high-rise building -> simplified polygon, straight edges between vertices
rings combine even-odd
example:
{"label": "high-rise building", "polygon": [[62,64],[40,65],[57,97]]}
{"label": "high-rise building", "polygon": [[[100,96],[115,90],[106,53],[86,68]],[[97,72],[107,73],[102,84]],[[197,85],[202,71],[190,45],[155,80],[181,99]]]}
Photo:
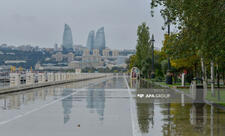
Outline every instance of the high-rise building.
{"label": "high-rise building", "polygon": [[58,51],[58,45],[57,42],[54,46],[54,51]]}
{"label": "high-rise building", "polygon": [[90,31],[88,37],[86,47],[87,45],[87,47],[90,51],[93,50],[94,46],[95,34],[95,32],[94,31]]}
{"label": "high-rise building", "polygon": [[104,50],[106,46],[105,43],[105,38],[104,27],[101,28],[97,30],[99,31],[96,32],[96,36],[94,42],[94,49],[99,49],[100,51]]}
{"label": "high-rise building", "polygon": [[71,29],[69,25],[65,24],[63,36],[63,45],[62,43],[63,50],[73,50],[73,42],[72,33]]}

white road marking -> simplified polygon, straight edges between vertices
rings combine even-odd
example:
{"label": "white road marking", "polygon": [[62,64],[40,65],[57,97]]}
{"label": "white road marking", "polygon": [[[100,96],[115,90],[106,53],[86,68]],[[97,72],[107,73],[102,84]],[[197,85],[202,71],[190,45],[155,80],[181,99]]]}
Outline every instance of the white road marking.
{"label": "white road marking", "polygon": [[131,90],[128,84],[126,77],[124,75],[124,78],[126,85],[128,89],[127,88],[130,98],[130,110],[132,125],[133,136],[142,136],[140,129],[138,125],[137,112],[134,110],[136,109],[135,105],[136,105],[132,97]]}
{"label": "white road marking", "polygon": [[60,98],[51,102],[46,104],[34,109],[24,113],[18,114],[20,115],[15,116],[12,118],[8,120],[2,121],[0,122],[0,126],[4,125],[8,123],[23,117],[35,112],[47,107],[60,101],[62,101],[62,100],[74,95],[79,92],[83,89],[87,89],[88,87],[96,85],[106,81],[112,78],[106,78],[108,79],[95,83],[90,85],[83,88],[77,89],[72,89],[75,90],[79,90],[79,91],[77,91],[70,94],[66,96]]}

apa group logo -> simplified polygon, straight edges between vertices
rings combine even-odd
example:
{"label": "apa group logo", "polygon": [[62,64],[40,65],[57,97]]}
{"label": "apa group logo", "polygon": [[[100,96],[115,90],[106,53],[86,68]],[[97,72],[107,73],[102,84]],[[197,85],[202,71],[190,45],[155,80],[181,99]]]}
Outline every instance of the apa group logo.
{"label": "apa group logo", "polygon": [[145,94],[137,94],[137,97],[142,98],[146,97],[145,96]]}
{"label": "apa group logo", "polygon": [[139,98],[152,98],[155,99],[153,98],[160,99],[165,99],[170,98],[171,95],[166,93],[138,93],[137,96]]}

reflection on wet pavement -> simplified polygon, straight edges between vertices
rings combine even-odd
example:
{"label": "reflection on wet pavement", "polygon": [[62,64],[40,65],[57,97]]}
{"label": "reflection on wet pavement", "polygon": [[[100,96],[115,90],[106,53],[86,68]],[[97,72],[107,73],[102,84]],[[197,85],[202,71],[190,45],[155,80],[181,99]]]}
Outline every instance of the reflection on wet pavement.
{"label": "reflection on wet pavement", "polygon": [[[4,95],[0,99],[3,103],[2,106],[7,105],[0,111],[1,115],[0,126],[1,134],[9,136],[17,135],[22,136],[27,135],[38,136],[42,135],[43,136],[59,136],[64,135],[68,136],[73,135],[90,136],[88,135],[104,136],[109,135],[107,136],[121,135],[128,136],[132,135],[131,119],[129,111],[129,96],[123,78],[118,78],[119,82],[113,78],[101,79],[90,81],[85,81],[82,83],[77,83],[39,89],[34,89],[33,91]],[[4,99],[8,101],[4,105]],[[119,130],[121,131],[114,131]]]}
{"label": "reflection on wet pavement", "polygon": [[[225,136],[225,111],[221,109],[217,108],[212,105],[208,105],[204,103],[193,103],[193,101],[189,101],[182,104],[182,100],[181,94],[177,93],[172,90],[166,90],[168,91],[172,91],[170,94],[176,95],[177,102],[174,102],[174,98],[170,100],[169,98],[166,102],[162,99],[157,99],[145,101],[139,101],[140,98],[136,98],[136,102],[138,121],[139,126],[143,136],[155,135],[168,136]],[[161,88],[158,86],[152,85],[145,81],[131,81],[137,85],[133,88],[137,88],[136,93],[144,89],[155,88]],[[189,99],[185,95],[183,99]]]}
{"label": "reflection on wet pavement", "polygon": [[[91,80],[51,87],[37,89],[4,95],[0,95],[0,127],[1,135],[6,136],[31,136],[72,136],[76,135],[81,136],[129,136],[136,135],[133,130],[133,121],[138,127],[142,136],[224,136],[225,132],[225,111],[217,108],[213,106],[202,103],[195,103],[187,97],[172,90],[167,90],[163,91],[163,88],[147,82],[127,79],[130,89],[127,88],[126,82],[124,77],[114,77],[110,78],[106,78]],[[171,95],[170,99],[148,98],[142,98],[136,96],[139,94],[145,94],[160,93],[168,93]],[[128,91],[132,91],[131,96]],[[132,104],[130,100],[135,101]],[[135,109],[131,109],[134,105]]]}

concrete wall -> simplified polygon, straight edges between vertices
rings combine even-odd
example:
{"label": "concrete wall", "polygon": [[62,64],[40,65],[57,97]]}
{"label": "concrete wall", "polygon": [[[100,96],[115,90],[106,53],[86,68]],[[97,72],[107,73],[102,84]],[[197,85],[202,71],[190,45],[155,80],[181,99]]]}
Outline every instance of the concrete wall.
{"label": "concrete wall", "polygon": [[27,72],[26,75],[26,85],[34,84],[35,82],[35,77],[34,73],[30,72]]}
{"label": "concrete wall", "polygon": [[[6,93],[19,91],[31,89],[48,86],[54,85],[67,83],[74,82],[78,81],[91,79],[104,77],[108,76],[112,76],[114,74],[96,73],[36,73],[28,72],[25,74],[26,80],[26,84],[21,84],[21,77],[25,75],[20,73],[10,73],[10,86],[7,88],[0,89],[0,93]],[[37,75],[38,82],[35,83],[35,78]]]}
{"label": "concrete wall", "polygon": [[20,85],[20,74],[18,73],[10,73],[10,87],[15,87],[19,85]]}
{"label": "concrete wall", "polygon": [[47,82],[51,82],[55,81],[55,74],[53,73],[47,73]]}
{"label": "concrete wall", "polygon": [[38,73],[38,83],[45,83],[47,79],[46,77],[46,73]]}

